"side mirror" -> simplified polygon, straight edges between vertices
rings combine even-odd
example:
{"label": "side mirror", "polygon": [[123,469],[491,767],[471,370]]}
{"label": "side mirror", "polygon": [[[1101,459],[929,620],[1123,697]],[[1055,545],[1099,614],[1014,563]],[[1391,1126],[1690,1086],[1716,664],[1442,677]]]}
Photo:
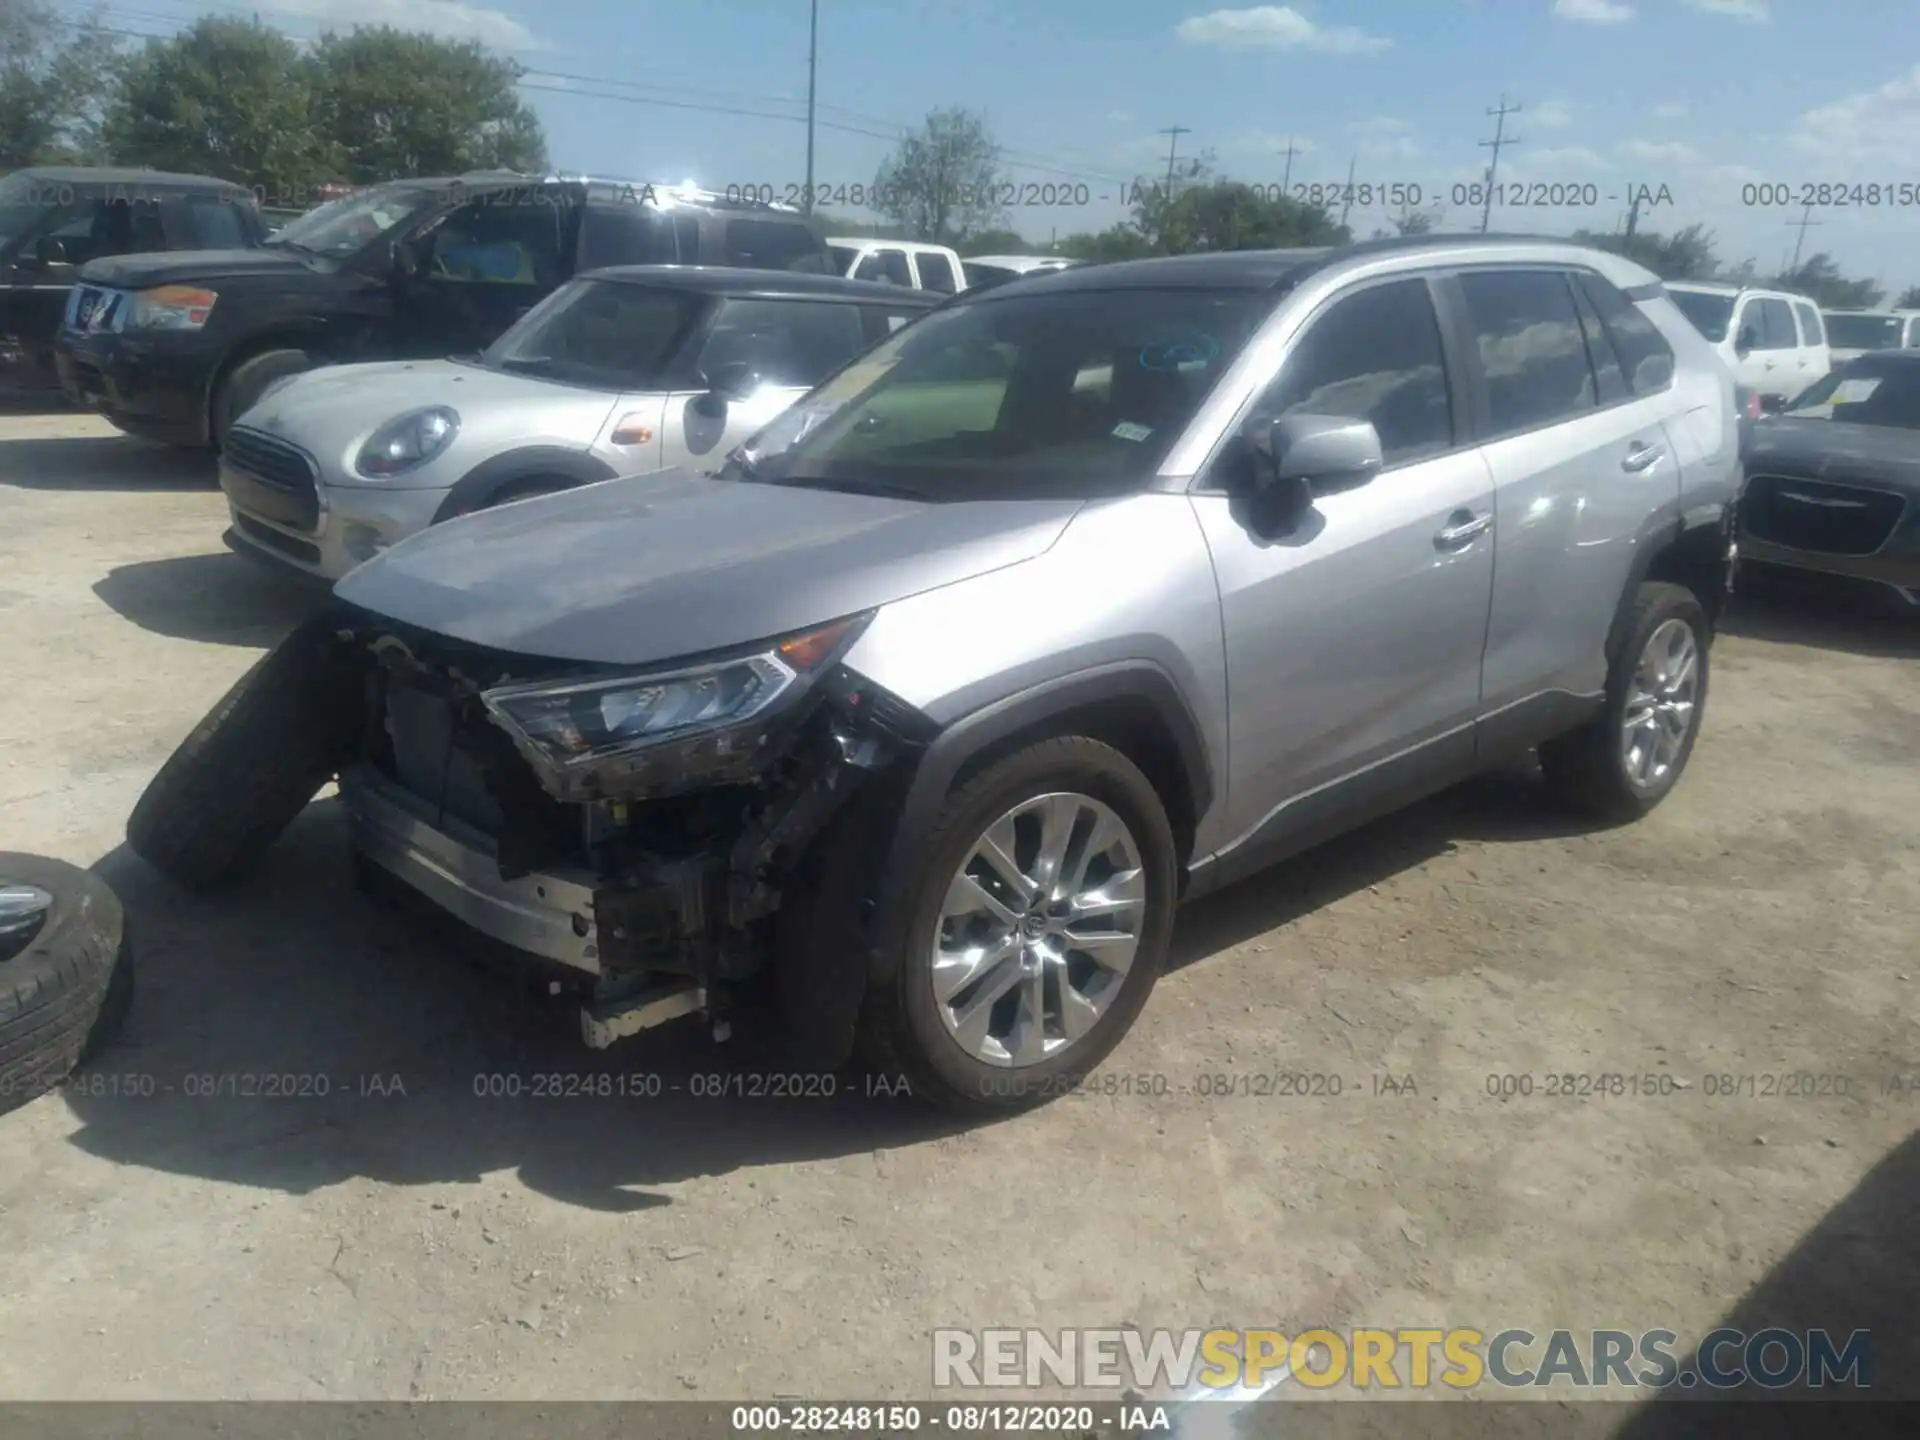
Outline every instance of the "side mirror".
{"label": "side mirror", "polygon": [[72,269],[73,265],[65,241],[51,236],[42,236],[35,244],[29,264],[32,269],[49,273]]}
{"label": "side mirror", "polygon": [[1287,534],[1299,526],[1315,498],[1353,489],[1370,482],[1383,466],[1381,438],[1370,422],[1335,416],[1296,414],[1252,423],[1247,438],[1253,453],[1253,495],[1255,523],[1263,534]]}
{"label": "side mirror", "polygon": [[408,240],[402,239],[393,242],[391,249],[391,261],[394,272],[404,279],[412,280],[418,277],[422,268],[419,254]]}

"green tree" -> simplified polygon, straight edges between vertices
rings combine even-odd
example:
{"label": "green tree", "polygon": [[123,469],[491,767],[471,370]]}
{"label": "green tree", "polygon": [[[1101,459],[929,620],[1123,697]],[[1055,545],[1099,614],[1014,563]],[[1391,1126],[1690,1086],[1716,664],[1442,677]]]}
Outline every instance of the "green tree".
{"label": "green tree", "polygon": [[1868,279],[1850,280],[1841,275],[1832,257],[1823,252],[1808,257],[1796,268],[1782,273],[1772,282],[1780,288],[1804,295],[1824,309],[1876,308],[1886,296],[1884,289]]}
{"label": "green tree", "polygon": [[315,69],[292,40],[255,22],[206,16],[173,38],[151,40],[127,62],[118,95],[108,110],[103,135],[118,162],[218,176],[262,188],[269,194],[305,191],[338,176],[339,158],[334,147],[316,129]]}
{"label": "green tree", "polygon": [[343,179],[360,184],[413,175],[454,174],[491,168],[537,173],[547,167],[547,145],[540,122],[515,89],[522,67],[490,54],[475,42],[451,40],[379,26],[323,36],[312,54],[315,122],[344,162]]}
{"label": "green tree", "polygon": [[1036,248],[1033,243],[1012,229],[998,228],[979,231],[967,240],[963,251],[964,255],[1022,254]]}
{"label": "green tree", "polygon": [[37,0],[0,0],[0,171],[46,163],[98,163],[101,159],[102,110],[115,85],[119,45],[97,14],[78,24],[68,22],[63,13]]}
{"label": "green tree", "polygon": [[1641,230],[1629,238],[1622,233],[1575,232],[1575,241],[1621,255],[1644,266],[1665,280],[1705,280],[1713,278],[1719,269],[1714,235],[1702,225],[1696,224],[1667,235]]}
{"label": "green tree", "polygon": [[918,240],[956,244],[1004,223],[1004,207],[997,202],[1001,181],[1000,148],[992,139],[981,115],[955,107],[930,112],[920,130],[905,137],[877,171],[873,185],[882,198],[874,208]]}
{"label": "green tree", "polygon": [[1161,247],[1170,254],[1212,251],[1343,245],[1352,239],[1350,230],[1334,221],[1325,209],[1286,196],[1275,196],[1243,183],[1223,178],[1177,193],[1162,220]]}
{"label": "green tree", "polygon": [[1087,263],[1098,263],[1143,258],[1157,253],[1152,242],[1132,223],[1123,222],[1098,232],[1082,232],[1065,236],[1057,245],[1057,253]]}

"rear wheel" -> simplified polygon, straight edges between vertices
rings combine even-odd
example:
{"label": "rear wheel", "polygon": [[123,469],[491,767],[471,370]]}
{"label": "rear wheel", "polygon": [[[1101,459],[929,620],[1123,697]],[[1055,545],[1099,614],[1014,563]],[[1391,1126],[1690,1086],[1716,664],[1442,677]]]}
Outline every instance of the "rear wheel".
{"label": "rear wheel", "polygon": [[1551,787],[1568,802],[1606,819],[1625,822],[1645,815],[1673,790],[1689,759],[1698,734],[1708,691],[1710,629],[1702,607],[1691,592],[1673,584],[1649,583],[1638,587],[1628,619],[1624,642],[1611,665],[1604,708],[1592,723],[1540,746],[1541,767]]}
{"label": "rear wheel", "polygon": [[910,898],[891,975],[870,987],[861,1023],[863,1047],[877,1068],[908,1080],[913,1091],[947,1108],[974,1112],[1015,1111],[1067,1092],[1113,1049],[1138,1015],[1157,979],[1171,934],[1176,880],[1176,848],[1163,806],[1148,779],[1120,752],[1083,736],[1043,741],[996,763],[952,796],[936,817],[914,873],[900,877]]}

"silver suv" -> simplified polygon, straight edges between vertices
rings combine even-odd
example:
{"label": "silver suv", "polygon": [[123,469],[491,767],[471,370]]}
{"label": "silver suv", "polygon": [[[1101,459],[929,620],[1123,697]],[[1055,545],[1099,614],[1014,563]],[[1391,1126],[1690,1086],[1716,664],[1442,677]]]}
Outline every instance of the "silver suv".
{"label": "silver suv", "polygon": [[693,1010],[722,1027],[747,984],[766,981],[810,1062],[836,1066],[856,1048],[919,1094],[958,1108],[1009,1108],[1061,1093],[1110,1051],[1148,1000],[1180,903],[1533,746],[1553,790],[1612,820],[1642,816],[1675,786],[1699,732],[1713,623],[1730,583],[1738,463],[1732,378],[1646,270],[1605,254],[1550,240],[1426,238],[1328,250],[1212,254],[1063,270],[963,296],[916,320],[810,393],[708,476],[671,469],[512,505],[425,530],[341,581],[335,608],[289,638],[227,696],[148,787],[128,826],[134,850],[195,888],[229,882],[336,775],[367,881],[420,895],[576,984],[592,1045]]}

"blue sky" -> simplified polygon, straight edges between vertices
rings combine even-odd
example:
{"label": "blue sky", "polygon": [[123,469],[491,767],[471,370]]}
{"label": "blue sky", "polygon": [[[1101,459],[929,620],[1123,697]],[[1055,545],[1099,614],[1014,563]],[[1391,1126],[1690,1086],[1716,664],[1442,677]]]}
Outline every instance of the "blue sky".
{"label": "blue sky", "polygon": [[[1452,185],[1478,177],[1501,94],[1522,109],[1508,121],[1521,143],[1502,155],[1503,179],[1596,188],[1598,208],[1507,210],[1495,227],[1552,232],[1617,224],[1630,184],[1666,185],[1673,205],[1642,213],[1642,226],[1662,230],[1699,220],[1715,229],[1723,257],[1777,267],[1792,251],[1800,210],[1743,204],[1745,184],[1876,181],[1920,187],[1920,32],[1914,0],[1305,0],[1289,6],[1228,6],[1197,0],[820,0],[817,180],[820,184],[869,182],[892,137],[936,106],[961,104],[985,113],[1017,181],[1087,186],[1089,205],[1037,205],[1013,213],[1014,226],[1036,240],[1112,222],[1126,178],[1165,169],[1168,126],[1183,125],[1182,152],[1209,148],[1236,178],[1278,182],[1294,143],[1293,181],[1340,183],[1353,162],[1361,181],[1420,185],[1445,229],[1477,224],[1478,216],[1450,203]],[[112,24],[164,33],[203,9],[239,10],[300,36],[330,25],[382,21],[479,39],[529,66],[527,97],[545,122],[557,163],[653,180],[788,186],[803,180],[808,0],[263,0],[257,5],[200,6],[191,0],[131,0],[107,7]],[[1920,282],[1920,204],[1903,209],[1817,210],[1805,244],[1894,289]],[[1349,217],[1361,235],[1387,219],[1378,206]]]}

